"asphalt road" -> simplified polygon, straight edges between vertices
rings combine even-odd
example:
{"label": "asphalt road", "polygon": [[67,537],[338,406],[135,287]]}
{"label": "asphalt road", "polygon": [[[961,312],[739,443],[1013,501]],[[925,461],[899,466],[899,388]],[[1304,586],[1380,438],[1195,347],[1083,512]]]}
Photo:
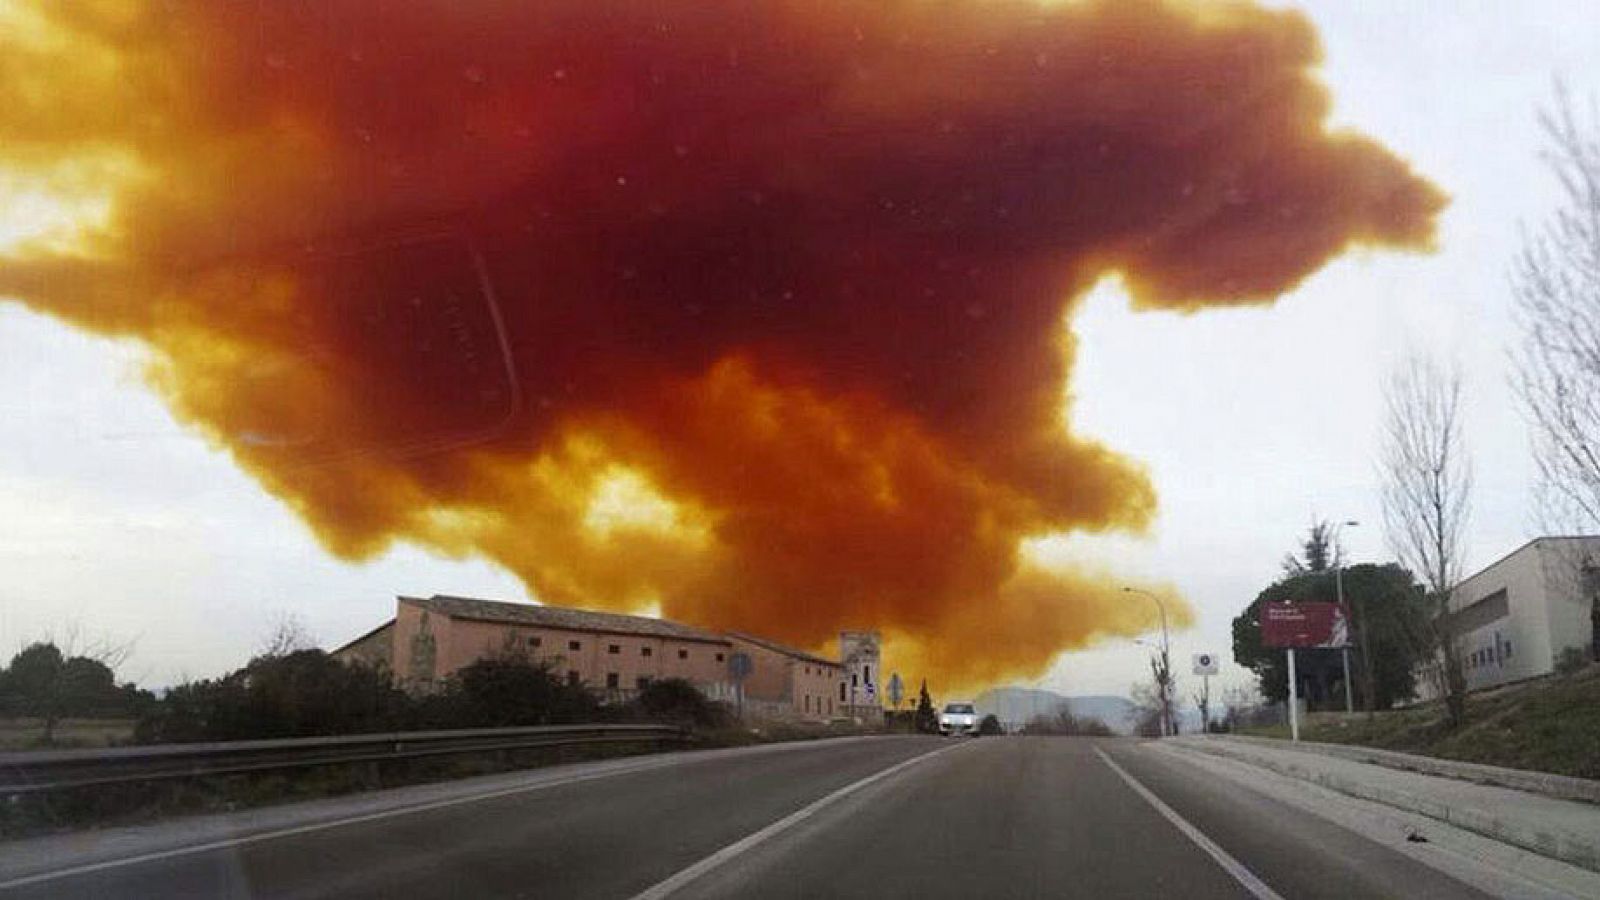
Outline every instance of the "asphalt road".
{"label": "asphalt road", "polygon": [[550,780],[540,787],[473,800],[463,796],[421,809],[319,820],[315,827],[256,833],[245,842],[213,841],[206,850],[176,848],[128,861],[102,856],[87,870],[17,881],[0,876],[0,897],[573,897],[1163,897],[1476,897],[1475,890],[1370,839],[1125,740],[994,738],[960,741],[897,737],[679,756],[644,769],[607,771],[576,781]]}

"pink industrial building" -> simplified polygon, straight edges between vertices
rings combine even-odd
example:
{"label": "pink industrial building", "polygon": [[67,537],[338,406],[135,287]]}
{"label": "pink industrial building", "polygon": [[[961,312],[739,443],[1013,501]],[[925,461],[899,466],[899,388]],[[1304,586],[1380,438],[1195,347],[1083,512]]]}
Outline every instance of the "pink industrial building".
{"label": "pink industrial building", "polygon": [[[667,620],[558,607],[437,595],[427,598],[398,596],[395,616],[390,621],[334,651],[335,657],[388,669],[407,690],[427,691],[466,665],[486,657],[515,652],[549,665],[554,673],[572,683],[585,685],[611,701],[623,700],[655,679],[683,678],[711,698],[739,705],[748,716],[821,720],[846,715],[849,695],[845,667],[839,662],[745,633],[721,634]],[[736,680],[735,653],[748,662],[747,675]]]}

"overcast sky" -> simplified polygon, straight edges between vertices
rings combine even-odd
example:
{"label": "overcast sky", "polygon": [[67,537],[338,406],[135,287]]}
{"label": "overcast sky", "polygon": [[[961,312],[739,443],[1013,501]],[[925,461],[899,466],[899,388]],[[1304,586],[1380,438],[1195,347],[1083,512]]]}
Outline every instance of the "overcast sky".
{"label": "overcast sky", "polygon": [[[1360,520],[1344,542],[1355,562],[1386,559],[1374,472],[1383,376],[1410,346],[1459,359],[1468,375],[1469,434],[1477,478],[1467,566],[1481,568],[1533,535],[1527,431],[1507,384],[1507,346],[1515,338],[1506,285],[1521,226],[1541,221],[1556,202],[1556,185],[1539,164],[1535,109],[1550,99],[1557,74],[1585,101],[1600,92],[1600,30],[1591,4],[1553,1],[1515,5],[1454,2],[1315,3],[1305,6],[1321,30],[1338,123],[1362,130],[1405,157],[1452,195],[1436,256],[1361,254],[1338,261],[1272,308],[1180,315],[1131,313],[1113,284],[1098,289],[1075,324],[1081,336],[1075,426],[1148,465],[1161,496],[1161,514],[1148,539],[1073,540],[1062,552],[1107,570],[1175,584],[1199,610],[1198,628],[1173,637],[1182,675],[1194,650],[1229,651],[1229,620],[1270,581],[1313,517]],[[200,439],[179,427],[138,380],[139,348],[85,336],[7,303],[0,307],[0,654],[53,631],[136,641],[122,676],[157,684],[218,673],[241,664],[279,616],[296,615],[326,647],[342,643],[392,615],[394,594],[445,592],[511,599],[527,597],[519,581],[488,563],[442,559],[404,547],[362,566],[330,559],[295,517]],[[1064,656],[1040,685],[1072,693],[1123,693],[1146,673],[1140,647],[1121,641]],[[1243,681],[1241,669],[1224,669],[1228,683]]]}

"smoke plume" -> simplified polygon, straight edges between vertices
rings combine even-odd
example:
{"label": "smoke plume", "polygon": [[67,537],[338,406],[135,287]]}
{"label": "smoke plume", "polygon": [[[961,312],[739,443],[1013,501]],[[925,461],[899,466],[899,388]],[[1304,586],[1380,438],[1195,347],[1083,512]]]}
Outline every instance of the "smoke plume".
{"label": "smoke plume", "polygon": [[1032,0],[458,0],[174,3],[0,0],[0,293],[89,331],[137,339],[150,349],[150,382],[178,413],[293,509],[339,557],[367,559],[399,541],[503,564],[544,601],[637,610],[819,646],[843,627],[881,627],[908,668],[966,683],[1040,671],[1061,650],[1151,627],[1153,609],[1096,574],[1040,569],[1020,549],[1034,535],[1143,529],[1156,511],[1155,493],[1140,465],[1072,432],[1069,408],[1073,303],[1102,277],[1118,275],[1140,309],[1180,311],[1271,301],[1352,245],[1427,250],[1443,195],[1372,139],[1330,128],[1316,35],[1304,16],[1247,5],[1111,0],[1042,5]]}

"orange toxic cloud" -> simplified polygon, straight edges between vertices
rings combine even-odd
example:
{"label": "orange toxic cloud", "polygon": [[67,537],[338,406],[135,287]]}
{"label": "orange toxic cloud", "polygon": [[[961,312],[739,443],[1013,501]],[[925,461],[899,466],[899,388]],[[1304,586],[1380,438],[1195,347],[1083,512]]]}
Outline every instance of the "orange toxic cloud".
{"label": "orange toxic cloud", "polygon": [[[45,315],[148,346],[152,387],[347,559],[369,558],[398,541],[503,564],[545,601],[638,610],[820,647],[844,627],[882,628],[907,672],[967,685],[1041,671],[1060,650],[1151,628],[1154,612],[1100,573],[1044,567],[1023,551],[1031,537],[1145,528],[1157,499],[1140,466],[1073,432],[1066,403],[1076,342],[1068,327],[1076,299],[1106,275],[1118,275],[1141,310],[1270,302],[1351,246],[1428,250],[1444,196],[1372,139],[1330,128],[1315,33],[1303,15],[1242,4],[1107,0],[1040,5],[1032,0],[478,0],[176,3],[0,0],[0,292]],[[1176,625],[1192,614],[1173,597]]]}

